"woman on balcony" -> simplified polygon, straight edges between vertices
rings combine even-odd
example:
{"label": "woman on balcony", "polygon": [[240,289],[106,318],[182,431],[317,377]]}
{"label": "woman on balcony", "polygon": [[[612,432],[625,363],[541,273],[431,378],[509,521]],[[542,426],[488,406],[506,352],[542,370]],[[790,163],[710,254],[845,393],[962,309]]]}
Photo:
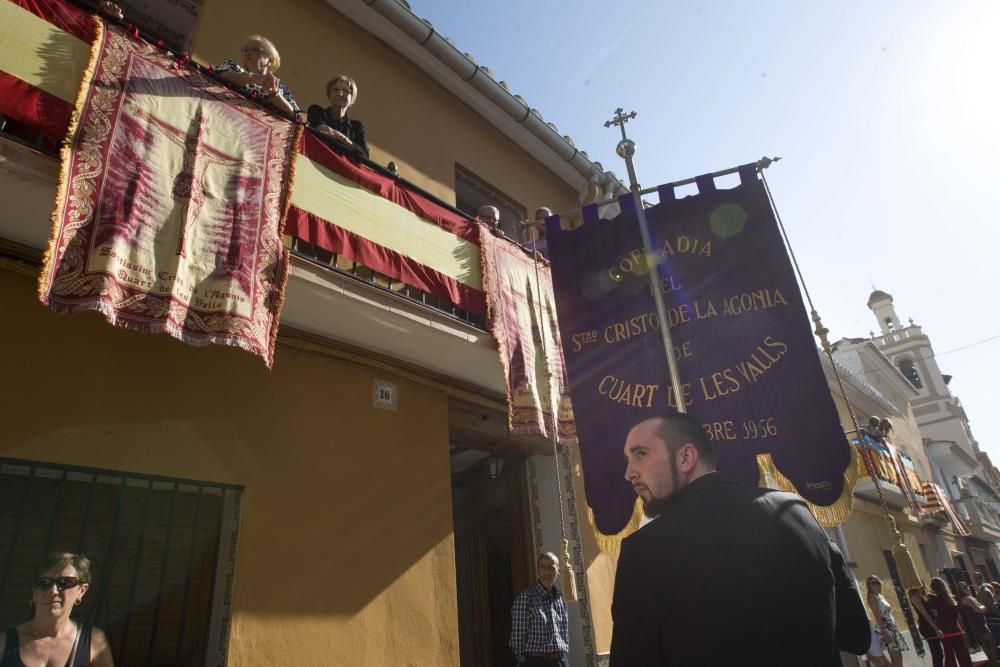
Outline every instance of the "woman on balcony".
{"label": "woman on balcony", "polygon": [[337,142],[364,157],[369,157],[364,124],[358,120],[349,118],[346,114],[348,109],[357,101],[358,87],[353,78],[343,73],[327,82],[326,91],[331,106],[324,109],[318,105],[311,105],[307,111],[308,124],[318,133]]}
{"label": "woman on balcony", "polygon": [[966,582],[960,582],[958,586],[959,600],[966,613],[965,617],[968,622],[969,630],[979,641],[989,660],[988,664],[994,667],[1000,664],[998,660],[997,649],[991,632],[988,626],[986,617],[987,609],[973,596],[971,587]]}
{"label": "woman on balcony", "polygon": [[66,665],[70,667],[113,667],[113,659],[107,638],[100,629],[83,625],[71,620],[71,612],[83,599],[89,589],[90,575],[90,562],[84,555],[69,553],[53,553],[38,567],[38,576],[32,584],[32,595],[29,604],[33,611],[32,618],[0,635],[0,667],[23,667],[27,665]]}
{"label": "woman on balcony", "polygon": [[232,58],[212,68],[214,73],[224,80],[241,88],[253,98],[292,116],[298,114],[300,110],[289,88],[273,74],[280,66],[280,55],[273,43],[265,37],[258,35],[250,35],[241,49],[241,63]]}
{"label": "woman on balcony", "polygon": [[[894,667],[902,667],[902,651],[909,648],[905,638],[899,630],[893,618],[890,604],[881,593],[882,585],[880,579],[874,575],[870,575],[866,581],[867,591],[867,603],[875,623],[875,628],[878,633],[883,655],[882,664],[890,664]],[[889,660],[885,661],[885,655],[889,655]]]}

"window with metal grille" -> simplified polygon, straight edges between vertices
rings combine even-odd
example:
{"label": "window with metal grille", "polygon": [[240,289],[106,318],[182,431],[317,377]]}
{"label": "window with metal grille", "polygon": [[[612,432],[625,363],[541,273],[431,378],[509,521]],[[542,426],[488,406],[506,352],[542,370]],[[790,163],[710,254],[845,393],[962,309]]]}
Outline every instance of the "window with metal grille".
{"label": "window with metal grille", "polygon": [[40,559],[52,550],[84,553],[93,563],[91,588],[73,617],[104,629],[111,641],[116,665],[224,665],[242,487],[223,484],[28,461],[0,458],[0,629],[21,623],[29,617],[30,584]]}
{"label": "window with metal grille", "polygon": [[455,186],[456,208],[472,217],[476,217],[478,211],[481,206],[489,205],[497,207],[500,214],[499,225],[502,231],[511,239],[518,240],[522,238],[520,222],[526,218],[527,212],[524,206],[487,183],[465,167],[456,163],[455,168]]}

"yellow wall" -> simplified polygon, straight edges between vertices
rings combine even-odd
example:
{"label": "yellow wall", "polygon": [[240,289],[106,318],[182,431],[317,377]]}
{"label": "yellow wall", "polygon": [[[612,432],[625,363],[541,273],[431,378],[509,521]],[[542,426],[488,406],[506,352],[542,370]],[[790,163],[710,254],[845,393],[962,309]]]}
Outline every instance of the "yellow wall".
{"label": "yellow wall", "polygon": [[[275,43],[281,55],[282,66],[276,74],[289,85],[303,110],[313,103],[328,106],[324,83],[338,73],[349,73],[358,81],[358,101],[348,114],[365,122],[372,159],[383,165],[394,159],[402,176],[448,202],[454,203],[454,170],[456,161],[526,207],[530,215],[537,206],[547,205],[558,211],[575,205],[577,193],[412,64],[320,0],[205,0],[192,51],[200,62],[215,63],[237,56],[247,34],[263,33]],[[475,44],[458,47],[474,51]]]}
{"label": "yellow wall", "polygon": [[[904,630],[907,626],[894,590],[883,552],[892,548],[894,542],[881,509],[877,504],[855,498],[854,511],[842,527],[849,551],[850,559],[857,564],[855,574],[859,588],[864,598],[866,578],[873,574],[883,581],[883,593],[893,608],[893,613],[899,627]],[[912,519],[894,511],[894,517],[922,582],[929,583],[930,575],[920,553],[919,544],[922,540],[922,527]]]}
{"label": "yellow wall", "polygon": [[0,269],[0,320],[3,324],[3,382],[0,386],[0,456],[48,461],[246,485],[236,569],[230,665],[454,665],[458,663],[456,602],[446,396],[398,378],[399,410],[395,414],[371,407],[372,369],[306,354],[279,345],[273,372],[244,352],[224,347],[190,348],[161,335],[139,334],[109,327],[98,315],[55,316],[37,302],[35,279]]}

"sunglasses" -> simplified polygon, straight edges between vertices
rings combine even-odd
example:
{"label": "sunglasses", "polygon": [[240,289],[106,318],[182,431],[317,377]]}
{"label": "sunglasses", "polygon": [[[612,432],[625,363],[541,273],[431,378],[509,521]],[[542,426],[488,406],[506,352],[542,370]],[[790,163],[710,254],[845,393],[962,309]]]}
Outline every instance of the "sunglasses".
{"label": "sunglasses", "polygon": [[269,52],[263,48],[254,46],[247,46],[249,47],[244,47],[240,50],[244,53],[257,53],[269,56]]}
{"label": "sunglasses", "polygon": [[45,577],[40,577],[35,580],[32,586],[35,590],[47,590],[55,585],[58,591],[61,592],[67,589],[75,588],[83,583],[80,579],[76,577],[61,576],[53,578]]}

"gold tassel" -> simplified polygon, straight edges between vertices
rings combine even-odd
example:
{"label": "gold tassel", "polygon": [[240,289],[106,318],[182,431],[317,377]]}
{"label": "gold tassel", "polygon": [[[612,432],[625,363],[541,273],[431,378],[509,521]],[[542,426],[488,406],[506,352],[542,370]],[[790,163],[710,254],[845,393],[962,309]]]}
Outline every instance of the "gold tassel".
{"label": "gold tassel", "polygon": [[897,543],[893,545],[892,550],[896,563],[899,579],[904,589],[908,590],[912,588],[920,587],[922,583],[918,574],[911,556],[893,517],[887,514],[886,520],[889,525],[890,532],[895,536]]}
{"label": "gold tassel", "polygon": [[578,595],[577,584],[574,570],[570,559],[569,548],[569,543],[567,539],[562,539],[563,555],[562,595],[566,602],[578,602]]}

